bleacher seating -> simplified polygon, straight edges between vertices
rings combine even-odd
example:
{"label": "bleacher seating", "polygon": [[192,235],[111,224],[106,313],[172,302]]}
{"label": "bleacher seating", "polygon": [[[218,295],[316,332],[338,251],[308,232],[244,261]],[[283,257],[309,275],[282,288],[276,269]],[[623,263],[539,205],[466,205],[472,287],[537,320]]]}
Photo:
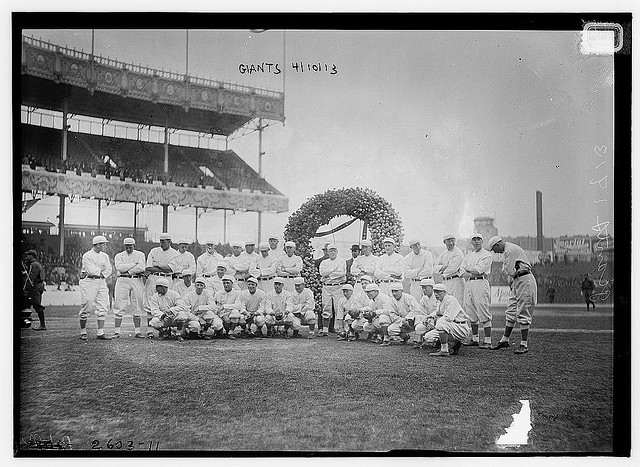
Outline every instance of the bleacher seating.
{"label": "bleacher seating", "polygon": [[[33,167],[43,167],[48,171],[63,172],[71,170],[79,175],[84,172],[94,175],[103,174],[108,178],[116,177],[122,180],[129,178],[136,182],[152,183],[156,181],[173,182],[180,186],[191,187],[211,187],[222,190],[235,188],[239,190],[259,191],[269,194],[282,194],[263,179],[232,150],[223,151],[169,145],[169,174],[164,174],[164,144],[147,142],[82,133],[68,132],[68,140],[67,161],[63,163],[60,156],[62,141],[62,130],[32,125],[22,124],[22,162]],[[207,176],[199,167],[207,167],[214,176]],[[105,158],[106,155],[114,163],[115,167]]]}

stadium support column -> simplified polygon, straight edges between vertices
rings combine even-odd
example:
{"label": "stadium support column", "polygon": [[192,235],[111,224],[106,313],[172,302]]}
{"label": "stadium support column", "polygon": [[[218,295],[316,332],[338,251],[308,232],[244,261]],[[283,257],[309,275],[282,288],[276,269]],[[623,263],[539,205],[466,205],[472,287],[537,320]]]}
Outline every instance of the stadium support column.
{"label": "stadium support column", "polygon": [[99,234],[101,227],[101,199],[98,199],[97,212],[97,230]]}
{"label": "stadium support column", "polygon": [[[263,154],[262,147],[262,133],[264,128],[262,124],[262,119],[259,117],[258,121],[259,149],[258,153],[259,159],[259,167],[258,174],[261,179],[262,177],[262,158]],[[258,245],[261,241],[261,232],[262,216],[262,212],[258,210],[258,237],[257,239]]]}
{"label": "stadium support column", "polygon": [[59,241],[60,239],[59,248],[59,253],[61,259],[64,255],[64,228],[65,206],[65,195],[59,195],[60,200],[59,207]]}
{"label": "stadium support column", "polygon": [[536,191],[536,209],[537,231],[537,250],[542,251],[544,250],[543,239],[542,214],[542,191]]}
{"label": "stadium support column", "polygon": [[134,202],[134,207],[133,230],[133,238],[135,239],[137,235],[137,202]]}
{"label": "stadium support column", "polygon": [[197,245],[198,241],[198,207],[195,207],[195,242]]}
{"label": "stadium support column", "polygon": [[[169,166],[169,138],[168,117],[168,113],[166,113],[165,116],[164,141],[164,174],[167,175]],[[163,203],[162,208],[162,232],[168,232],[168,205]]]}

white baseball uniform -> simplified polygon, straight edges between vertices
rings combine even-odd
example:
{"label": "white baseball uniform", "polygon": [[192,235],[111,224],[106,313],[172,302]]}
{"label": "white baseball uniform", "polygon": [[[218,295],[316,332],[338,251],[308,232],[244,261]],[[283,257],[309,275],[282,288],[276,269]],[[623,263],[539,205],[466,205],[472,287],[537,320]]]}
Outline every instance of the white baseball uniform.
{"label": "white baseball uniform", "polygon": [[310,289],[305,287],[301,293],[294,291],[291,296],[293,307],[293,311],[285,316],[285,323],[291,326],[294,331],[298,331],[302,325],[307,326],[311,324],[316,324],[317,318],[315,311],[315,301],[313,293]]}
{"label": "white baseball uniform", "polygon": [[460,268],[463,273],[469,273],[471,276],[466,279],[463,305],[472,325],[482,323],[483,327],[492,326],[492,315],[489,308],[490,302],[490,287],[487,279],[491,271],[492,257],[491,253],[482,248],[478,251],[471,251],[464,259]]}
{"label": "white baseball uniform", "polygon": [[85,278],[79,281],[81,300],[81,304],[79,314],[80,320],[86,320],[93,310],[98,321],[105,321],[109,308],[109,296],[105,278],[112,274],[112,268],[110,260],[108,256],[105,252],[96,252],[93,248],[82,255],[81,273],[86,274]]}
{"label": "white baseball uniform", "polygon": [[514,327],[517,321],[520,325],[520,329],[527,329],[531,326],[533,312],[537,301],[537,283],[535,278],[531,271],[531,266],[527,257],[523,249],[519,246],[509,242],[505,242],[505,247],[503,255],[503,271],[512,279],[508,305],[505,311],[506,319],[506,325],[510,327]]}
{"label": "white baseball uniform", "polygon": [[461,249],[454,245],[451,251],[447,250],[440,254],[434,268],[436,271],[443,266],[445,267],[441,273],[443,277],[443,281],[447,288],[449,294],[453,295],[457,299],[459,303],[463,303],[464,295],[464,283],[460,276],[460,267],[464,258],[465,257]]}
{"label": "white baseball uniform", "polygon": [[[302,270],[303,264],[302,258],[294,254],[291,256],[284,254],[277,265],[277,274],[284,279],[284,289],[292,293],[295,289],[295,285],[293,282],[294,278],[299,276]],[[346,270],[346,263],[345,268]]]}
{"label": "white baseball uniform", "polygon": [[117,317],[123,317],[125,313],[127,305],[130,301],[134,317],[140,317],[142,312],[143,304],[144,286],[142,278],[146,265],[146,259],[144,253],[134,249],[131,254],[123,251],[115,255],[114,260],[115,268],[119,275],[116,281],[114,296],[114,315]]}
{"label": "white baseball uniform", "polygon": [[400,282],[406,267],[403,256],[395,252],[390,255],[386,253],[380,256],[376,262],[375,277],[379,282],[380,292],[390,296],[391,293],[391,283]]}
{"label": "white baseball uniform", "polygon": [[[323,318],[331,318],[335,310],[337,310],[339,300],[344,297],[341,287],[346,281],[346,261],[341,258],[332,259],[328,258],[321,262],[319,268],[319,272],[323,282],[322,293],[322,314]],[[336,315],[336,319],[343,319],[339,318]]]}
{"label": "white baseball uniform", "polygon": [[259,288],[266,293],[273,290],[273,280],[276,276],[276,272],[278,264],[278,260],[269,254],[265,258],[261,254],[258,263],[257,261],[258,276],[256,276]]}
{"label": "white baseball uniform", "polygon": [[198,257],[196,261],[196,275],[204,278],[207,290],[213,290],[213,285],[210,280],[216,275],[217,269],[217,264],[224,259],[219,253],[215,252],[212,254],[206,251]]}
{"label": "white baseball uniform", "polygon": [[176,325],[176,319],[180,309],[179,303],[180,297],[178,293],[172,290],[167,290],[166,294],[162,295],[156,292],[149,299],[150,314],[153,316],[149,323],[149,326],[159,331]]}
{"label": "white baseball uniform", "polygon": [[[171,247],[164,251],[161,247],[153,247],[147,257],[146,267],[169,267],[169,261],[174,257],[180,253]],[[149,302],[150,298],[156,293],[155,287],[157,277],[167,277],[171,284],[173,274],[169,273],[152,273],[147,276],[147,279],[145,285],[145,292],[143,298],[143,305],[148,317],[151,313]]]}
{"label": "white baseball uniform", "polygon": [[418,302],[421,298],[422,294],[420,283],[422,279],[432,278],[433,272],[433,256],[431,252],[427,250],[421,249],[417,255],[412,251],[404,257],[406,268],[404,272],[404,278],[410,282],[410,293]]}
{"label": "white baseball uniform", "polygon": [[355,258],[351,268],[351,273],[355,280],[354,291],[354,295],[362,296],[364,293],[359,279],[364,275],[367,275],[373,279],[375,276],[376,263],[378,258],[369,251],[368,255],[363,254]]}

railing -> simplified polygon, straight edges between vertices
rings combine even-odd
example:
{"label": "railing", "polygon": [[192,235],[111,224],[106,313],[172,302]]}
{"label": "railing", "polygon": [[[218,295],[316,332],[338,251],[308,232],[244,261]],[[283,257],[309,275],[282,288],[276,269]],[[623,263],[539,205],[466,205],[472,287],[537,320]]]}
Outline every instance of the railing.
{"label": "railing", "polygon": [[281,92],[260,88],[256,88],[239,84],[224,82],[211,79],[188,75],[176,72],[161,70],[138,64],[128,63],[100,55],[92,55],[89,53],[72,49],[28,36],[22,36],[24,42],[30,45],[74,57],[80,59],[94,62],[103,65],[116,68],[126,69],[137,73],[160,77],[164,79],[182,81],[193,83],[216,88],[221,88],[251,94],[255,94],[274,98],[283,99],[285,95]]}

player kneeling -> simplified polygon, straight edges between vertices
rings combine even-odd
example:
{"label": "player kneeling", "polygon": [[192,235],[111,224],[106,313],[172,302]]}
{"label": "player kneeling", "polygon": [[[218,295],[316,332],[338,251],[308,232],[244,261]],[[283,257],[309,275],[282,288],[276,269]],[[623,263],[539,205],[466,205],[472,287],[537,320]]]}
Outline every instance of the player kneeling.
{"label": "player kneeling", "polygon": [[[466,314],[456,298],[447,293],[447,287],[443,284],[436,284],[434,287],[434,293],[437,299],[440,303],[440,309],[442,313],[442,317],[438,319],[436,326],[436,330],[439,334],[440,345],[441,347],[440,351],[429,354],[432,356],[443,356],[456,355],[462,345],[462,341],[470,337],[470,328]],[[449,339],[455,342],[449,352]]]}
{"label": "player kneeling", "polygon": [[284,318],[285,328],[285,337],[288,337],[288,328],[293,329],[293,338],[301,337],[298,330],[303,326],[308,326],[309,330],[308,338],[311,339],[315,337],[315,326],[317,322],[317,317],[315,311],[315,302],[313,293],[310,289],[306,288],[304,278],[300,277],[296,277],[293,281],[294,285],[294,292],[291,293],[293,308],[292,312],[286,314]]}
{"label": "player kneeling", "polygon": [[189,338],[193,339],[197,338],[210,339],[208,332],[210,328],[217,332],[223,329],[223,323],[220,317],[215,314],[216,306],[212,295],[206,289],[206,280],[202,277],[198,277],[195,282],[195,289],[184,295],[179,303],[181,310],[178,314],[177,320],[185,322],[184,327]]}
{"label": "player kneeling", "polygon": [[370,300],[370,304],[362,309],[365,320],[363,327],[363,331],[367,332],[373,343],[381,344],[383,341],[383,336],[387,334],[387,329],[391,322],[390,316],[391,310],[391,298],[387,295],[381,292],[377,284],[368,284],[365,291]]}
{"label": "player kneeling", "polygon": [[[363,331],[365,320],[362,313],[367,304],[362,302],[359,296],[354,295],[354,287],[349,284],[342,285],[342,292],[344,296],[338,303],[338,308],[336,312],[336,323],[343,323],[343,330],[339,333],[338,340],[344,340],[353,341],[357,339],[357,335],[359,331]],[[355,321],[357,326],[358,332],[353,328]]]}
{"label": "player kneeling", "polygon": [[[228,339],[236,340],[236,329],[244,320],[240,312],[241,305],[240,296],[240,291],[233,288],[235,281],[234,276],[226,275],[222,277],[223,290],[217,292],[214,296],[214,302],[217,316],[222,320],[224,329],[227,333]],[[216,332],[216,336],[220,338],[224,337],[222,328]]]}
{"label": "player kneeling", "polygon": [[[180,341],[184,339],[181,336],[184,321],[176,319],[181,309],[178,302],[181,299],[177,291],[169,290],[170,284],[167,278],[162,277],[156,280],[156,292],[149,300],[152,318],[149,322],[149,327],[156,329],[159,333],[159,337],[171,337],[171,327],[177,327],[178,331],[176,339]],[[153,335],[150,330],[147,336],[152,339]]]}

